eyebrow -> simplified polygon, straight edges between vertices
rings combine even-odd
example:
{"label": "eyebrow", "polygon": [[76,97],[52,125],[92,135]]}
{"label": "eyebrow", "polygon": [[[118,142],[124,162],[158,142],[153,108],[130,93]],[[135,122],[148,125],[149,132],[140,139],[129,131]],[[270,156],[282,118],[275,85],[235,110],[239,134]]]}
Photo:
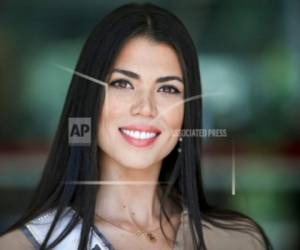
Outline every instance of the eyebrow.
{"label": "eyebrow", "polygon": [[[111,73],[116,72],[123,74],[131,78],[136,79],[140,79],[140,76],[138,74],[128,70],[115,68],[115,69],[112,70]],[[181,77],[177,76],[162,76],[164,77],[159,77],[156,81],[157,83],[168,82],[166,81],[176,80],[182,83],[183,83],[183,79]]]}

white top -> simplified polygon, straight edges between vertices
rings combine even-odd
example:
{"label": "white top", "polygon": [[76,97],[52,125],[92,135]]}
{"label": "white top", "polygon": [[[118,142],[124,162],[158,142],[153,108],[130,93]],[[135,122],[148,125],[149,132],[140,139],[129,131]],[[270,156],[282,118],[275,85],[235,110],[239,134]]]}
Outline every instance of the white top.
{"label": "white top", "polygon": [[[21,230],[32,243],[35,249],[39,249],[50,227],[56,211],[54,209],[45,213],[25,224],[21,229]],[[70,249],[77,249],[79,244],[82,223],[77,223],[75,227],[71,231],[56,247],[52,248],[53,250]],[[95,227],[91,231],[92,235],[91,239],[91,244],[89,249],[94,250],[113,250],[113,247],[111,245],[101,232]],[[68,207],[67,211],[64,211],[62,217],[58,221],[48,242],[48,245],[61,234],[71,220],[72,216],[75,212],[72,208]]]}

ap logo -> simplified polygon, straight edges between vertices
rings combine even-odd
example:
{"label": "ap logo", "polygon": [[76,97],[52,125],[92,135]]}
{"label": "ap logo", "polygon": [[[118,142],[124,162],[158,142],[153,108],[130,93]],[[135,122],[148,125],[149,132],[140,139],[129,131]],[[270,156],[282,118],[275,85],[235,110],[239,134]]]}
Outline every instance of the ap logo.
{"label": "ap logo", "polygon": [[73,117],[68,119],[68,135],[69,143],[70,145],[87,146],[91,143],[91,118],[87,117]]}

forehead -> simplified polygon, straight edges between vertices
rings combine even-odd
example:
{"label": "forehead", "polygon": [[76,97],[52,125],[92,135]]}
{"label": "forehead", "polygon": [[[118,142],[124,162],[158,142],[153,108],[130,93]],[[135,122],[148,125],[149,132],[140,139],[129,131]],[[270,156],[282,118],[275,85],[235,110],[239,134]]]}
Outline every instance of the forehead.
{"label": "forehead", "polygon": [[150,72],[155,75],[166,74],[175,74],[182,77],[182,72],[180,64],[179,59],[175,50],[169,45],[165,43],[153,41],[146,37],[138,36],[140,37],[135,37],[128,40],[121,49],[114,63],[113,67],[126,69],[136,71],[141,73],[145,73]]}

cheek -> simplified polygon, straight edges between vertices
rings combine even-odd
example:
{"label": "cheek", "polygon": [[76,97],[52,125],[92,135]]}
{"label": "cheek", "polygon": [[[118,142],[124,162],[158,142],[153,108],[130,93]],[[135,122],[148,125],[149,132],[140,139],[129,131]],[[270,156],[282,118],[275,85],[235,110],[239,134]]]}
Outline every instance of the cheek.
{"label": "cheek", "polygon": [[118,121],[124,115],[126,108],[126,102],[124,102],[122,98],[116,98],[116,97],[112,95],[111,94],[109,99],[106,96],[103,106],[102,112],[99,118],[98,124],[99,124],[98,128],[98,132],[100,136],[100,138],[103,138],[115,136],[117,131]]}
{"label": "cheek", "polygon": [[175,110],[169,114],[166,115],[165,119],[170,128],[170,129],[175,130],[180,129],[182,127],[183,119],[183,110],[179,109],[177,110]]}
{"label": "cheek", "polygon": [[164,120],[169,129],[175,130],[176,129],[180,129],[182,126],[184,114],[184,105],[183,100],[181,97],[175,96],[173,97],[167,97],[158,99],[158,104],[159,110],[162,115],[162,119]]}
{"label": "cheek", "polygon": [[103,116],[102,122],[104,123],[108,123],[113,121],[119,117],[120,118],[122,113],[123,115],[128,104],[130,99],[129,95],[125,95],[120,92],[116,91],[108,91],[107,96],[106,94],[105,101],[103,107],[103,112],[102,118]]}

